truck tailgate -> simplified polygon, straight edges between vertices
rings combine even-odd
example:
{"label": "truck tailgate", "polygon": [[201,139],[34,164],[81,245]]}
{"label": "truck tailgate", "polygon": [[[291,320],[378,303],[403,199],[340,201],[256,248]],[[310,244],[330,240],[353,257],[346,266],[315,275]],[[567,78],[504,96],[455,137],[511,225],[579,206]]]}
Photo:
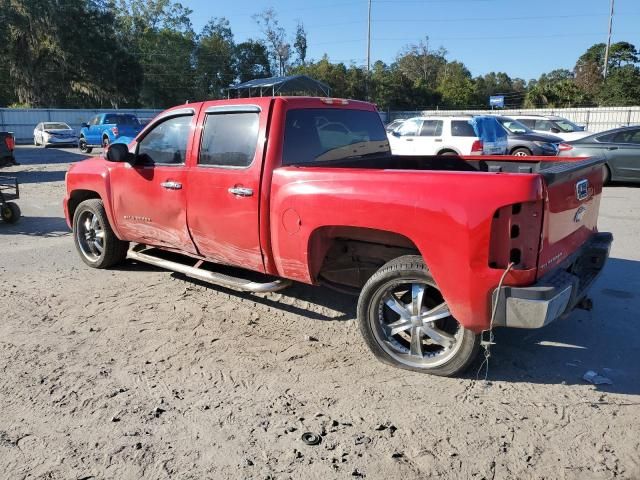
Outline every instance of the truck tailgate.
{"label": "truck tailgate", "polygon": [[568,258],[586,242],[597,230],[597,221],[603,182],[603,158],[589,158],[558,163],[554,162],[547,168],[541,169],[539,173],[543,176],[546,188],[541,244],[538,259],[538,278],[543,275]]}

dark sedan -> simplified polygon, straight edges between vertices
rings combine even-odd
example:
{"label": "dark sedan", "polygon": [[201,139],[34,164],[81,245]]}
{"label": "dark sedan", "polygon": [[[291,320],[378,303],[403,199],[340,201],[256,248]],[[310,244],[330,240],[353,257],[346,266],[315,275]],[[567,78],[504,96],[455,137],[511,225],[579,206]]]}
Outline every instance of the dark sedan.
{"label": "dark sedan", "polygon": [[529,156],[533,155],[540,156],[553,156],[557,155],[559,150],[558,146],[562,141],[560,137],[535,132],[516,120],[509,117],[497,116],[497,120],[503,126],[507,133],[508,145],[508,153],[517,156]]}
{"label": "dark sedan", "polygon": [[560,149],[560,156],[600,156],[606,159],[604,175],[605,183],[609,181],[623,181],[640,182],[640,126],[633,126],[614,129],[599,133],[574,141],[563,143]]}

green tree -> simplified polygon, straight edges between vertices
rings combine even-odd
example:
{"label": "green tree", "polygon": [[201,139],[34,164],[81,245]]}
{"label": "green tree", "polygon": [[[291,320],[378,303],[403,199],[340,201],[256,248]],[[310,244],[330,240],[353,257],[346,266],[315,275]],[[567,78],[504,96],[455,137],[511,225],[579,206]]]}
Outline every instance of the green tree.
{"label": "green tree", "polygon": [[286,40],[286,33],[284,28],[280,26],[275,9],[269,8],[260,13],[253,16],[254,20],[262,30],[269,53],[273,60],[274,68],[280,76],[285,75],[289,64],[289,60],[291,56],[291,46]]}
{"label": "green tree", "polygon": [[640,104],[640,68],[633,65],[624,65],[611,71],[604,83],[599,95],[599,100],[602,106],[631,106]]}
{"label": "green tree", "polygon": [[299,22],[296,29],[295,39],[293,45],[297,55],[297,63],[300,65],[305,65],[307,53],[307,34],[303,24]]}
{"label": "green tree", "polygon": [[249,39],[245,42],[240,43],[236,45],[235,54],[235,59],[236,63],[235,68],[239,82],[245,82],[253,79],[262,78],[267,78],[272,76],[268,52],[263,43]]}
{"label": "green tree", "polygon": [[439,75],[438,80],[438,91],[442,96],[442,100],[447,107],[466,107],[472,105],[476,95],[475,85],[472,79],[469,71],[462,63],[454,61],[444,66]]}
{"label": "green tree", "polygon": [[227,87],[235,81],[236,75],[235,67],[236,61],[236,48],[228,20],[221,18],[219,19],[212,19],[207,23],[198,37],[195,54],[196,66],[195,70],[196,86],[196,98],[201,100],[211,98],[222,98]]}

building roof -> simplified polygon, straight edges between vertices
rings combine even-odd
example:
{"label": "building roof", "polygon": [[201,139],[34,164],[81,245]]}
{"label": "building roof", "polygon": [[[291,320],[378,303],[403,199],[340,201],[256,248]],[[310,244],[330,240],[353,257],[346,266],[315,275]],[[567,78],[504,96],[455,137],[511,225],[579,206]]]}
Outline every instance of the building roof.
{"label": "building roof", "polygon": [[253,89],[260,95],[267,94],[273,95],[287,93],[308,93],[326,96],[330,95],[330,87],[323,83],[305,75],[296,75],[292,76],[263,78],[251,80],[237,85],[230,86],[228,91],[248,91],[250,97]]}

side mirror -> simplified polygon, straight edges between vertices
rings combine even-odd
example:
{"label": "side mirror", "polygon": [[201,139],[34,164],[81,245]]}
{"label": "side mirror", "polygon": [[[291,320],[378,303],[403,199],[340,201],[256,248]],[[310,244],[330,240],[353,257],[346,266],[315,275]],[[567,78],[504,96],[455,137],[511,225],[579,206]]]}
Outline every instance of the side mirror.
{"label": "side mirror", "polygon": [[390,133],[395,137],[400,137],[400,133],[396,130],[394,130]]}
{"label": "side mirror", "polygon": [[114,143],[108,146],[105,157],[108,161],[115,162],[128,162],[132,164],[135,163],[135,155],[130,153],[127,145],[123,143]]}

